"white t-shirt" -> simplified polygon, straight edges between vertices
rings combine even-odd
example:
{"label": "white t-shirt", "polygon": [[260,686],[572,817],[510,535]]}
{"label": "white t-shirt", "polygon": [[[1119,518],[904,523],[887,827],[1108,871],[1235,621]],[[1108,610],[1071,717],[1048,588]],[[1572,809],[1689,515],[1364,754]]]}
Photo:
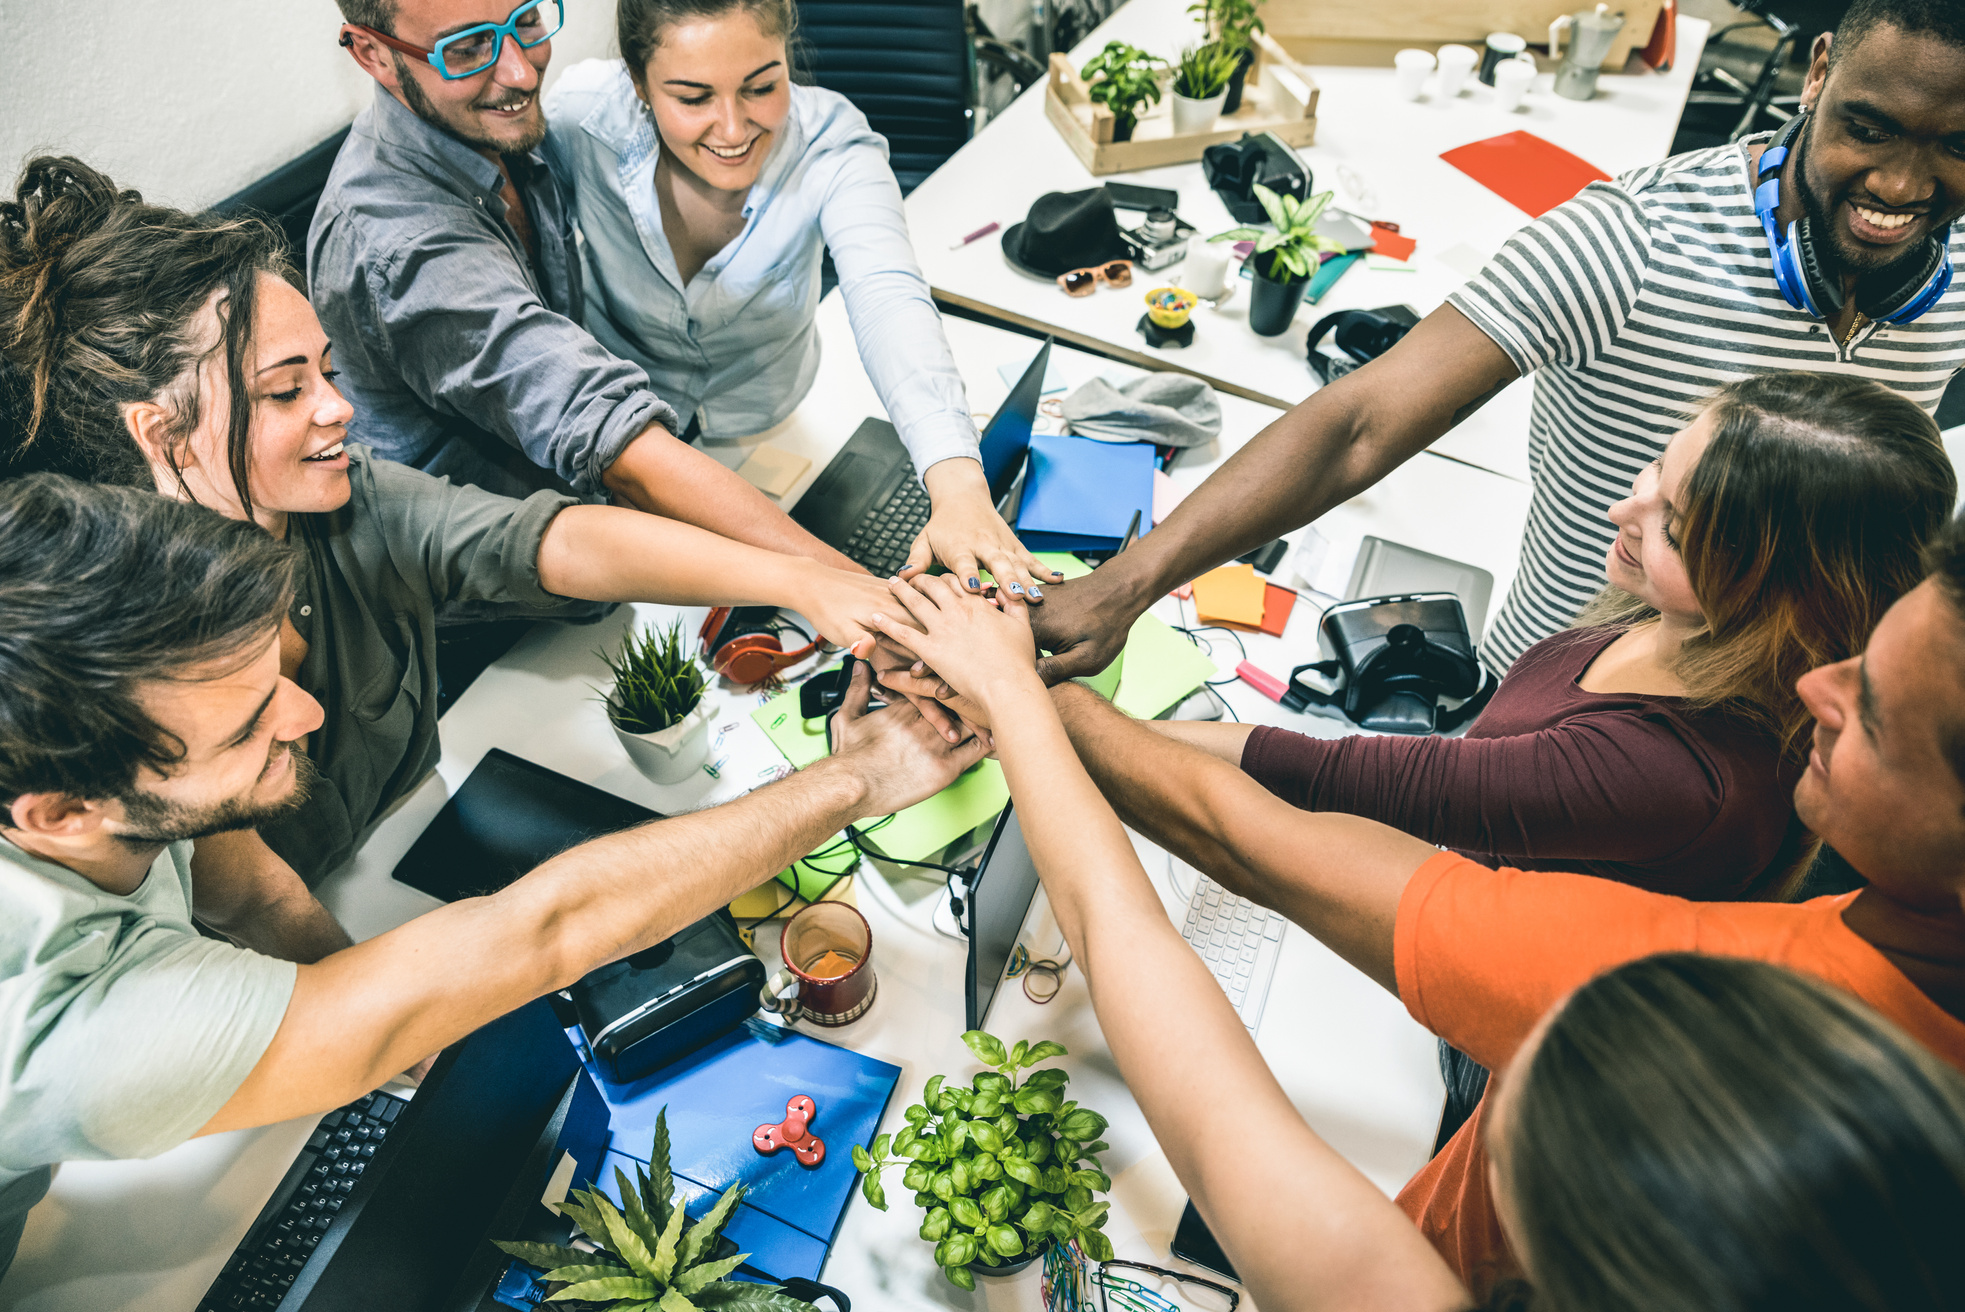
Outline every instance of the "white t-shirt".
{"label": "white t-shirt", "polygon": [[0,1274],[11,1263],[28,1210],[47,1192],[54,1162],[154,1156],[190,1138],[223,1106],[267,1049],[284,1015],[295,981],[296,965],[200,936],[192,920],[191,842],[174,843],[158,856],[142,884],[128,896],[111,895],[65,867],[36,858],[0,838]]}
{"label": "white t-shirt", "polygon": [[[1526,648],[1567,626],[1606,582],[1604,562],[1615,533],[1605,514],[1714,388],[1745,376],[1786,369],[1857,375],[1889,387],[1933,413],[1965,354],[1965,272],[1935,307],[1908,325],[1864,325],[1845,346],[1816,318],[1785,303],[1774,278],[1768,241],[1752,206],[1747,150],[1765,137],[1684,154],[1590,187],[1518,232],[1475,279],[1447,299],[1502,347],[1523,375],[1537,373],[1529,438],[1533,493],[1518,575],[1483,644],[1483,658],[1503,673]],[[1965,234],[1954,230],[1950,246],[1955,268],[1965,261]]]}

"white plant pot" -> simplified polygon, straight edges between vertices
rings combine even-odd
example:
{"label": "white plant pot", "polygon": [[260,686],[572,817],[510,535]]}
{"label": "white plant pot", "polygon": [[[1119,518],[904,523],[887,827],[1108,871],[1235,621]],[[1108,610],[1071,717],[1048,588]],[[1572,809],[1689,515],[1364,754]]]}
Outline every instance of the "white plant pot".
{"label": "white plant pot", "polygon": [[707,704],[700,704],[672,726],[654,733],[636,734],[625,731],[610,718],[610,725],[636,768],[651,781],[660,784],[676,784],[688,778],[704,765],[709,755],[709,727],[711,716]]}
{"label": "white plant pot", "polygon": [[1174,131],[1176,135],[1189,135],[1213,132],[1228,93],[1225,87],[1220,93],[1205,99],[1195,99],[1173,92],[1171,96]]}

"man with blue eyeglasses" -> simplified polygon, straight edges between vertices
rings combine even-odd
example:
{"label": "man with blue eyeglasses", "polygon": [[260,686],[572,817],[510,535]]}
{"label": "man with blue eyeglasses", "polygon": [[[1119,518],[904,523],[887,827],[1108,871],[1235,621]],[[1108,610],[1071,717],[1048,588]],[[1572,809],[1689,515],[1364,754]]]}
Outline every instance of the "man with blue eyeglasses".
{"label": "man with blue eyeglasses", "polygon": [[684,420],[649,388],[644,370],[607,352],[582,326],[581,268],[569,206],[537,151],[547,127],[538,97],[565,0],[448,0],[338,0],[345,20],[339,41],[379,85],[373,104],[356,119],[331,172],[308,235],[310,297],[330,336],[359,436],[386,457],[512,496],[555,485],[595,498],[606,496],[746,542],[850,569],[858,567],[805,532],[747,482],[681,439]]}

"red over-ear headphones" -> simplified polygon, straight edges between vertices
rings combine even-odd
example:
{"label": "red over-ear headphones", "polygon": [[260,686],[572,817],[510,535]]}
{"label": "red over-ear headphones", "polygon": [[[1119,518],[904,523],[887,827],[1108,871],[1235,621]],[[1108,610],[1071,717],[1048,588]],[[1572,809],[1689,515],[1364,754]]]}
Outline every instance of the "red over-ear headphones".
{"label": "red over-ear headphones", "polygon": [[[820,641],[780,615],[776,608],[765,606],[715,608],[710,611],[699,633],[704,653],[715,672],[738,683],[757,684],[773,681],[777,673],[812,655]],[[787,652],[778,637],[786,628],[807,639],[805,646]]]}

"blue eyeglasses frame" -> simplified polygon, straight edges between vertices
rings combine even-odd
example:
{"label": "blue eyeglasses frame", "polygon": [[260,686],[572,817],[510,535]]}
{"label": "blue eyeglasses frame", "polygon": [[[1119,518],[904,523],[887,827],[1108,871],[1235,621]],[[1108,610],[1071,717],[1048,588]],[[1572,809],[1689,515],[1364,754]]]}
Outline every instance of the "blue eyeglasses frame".
{"label": "blue eyeglasses frame", "polygon": [[[363,25],[343,24],[338,43],[345,48],[352,46],[352,34],[359,31],[393,50],[424,60],[445,80],[459,80],[480,75],[495,66],[501,56],[504,41],[508,37],[522,49],[533,48],[551,39],[564,25],[564,0],[527,0],[512,11],[504,22],[482,24],[454,33],[439,40],[433,48],[423,48]],[[445,67],[444,53],[452,44],[493,33],[496,38],[488,60],[468,71],[452,72]],[[551,5],[556,16],[550,31],[536,40],[524,41],[517,34],[517,24],[522,15]]]}

